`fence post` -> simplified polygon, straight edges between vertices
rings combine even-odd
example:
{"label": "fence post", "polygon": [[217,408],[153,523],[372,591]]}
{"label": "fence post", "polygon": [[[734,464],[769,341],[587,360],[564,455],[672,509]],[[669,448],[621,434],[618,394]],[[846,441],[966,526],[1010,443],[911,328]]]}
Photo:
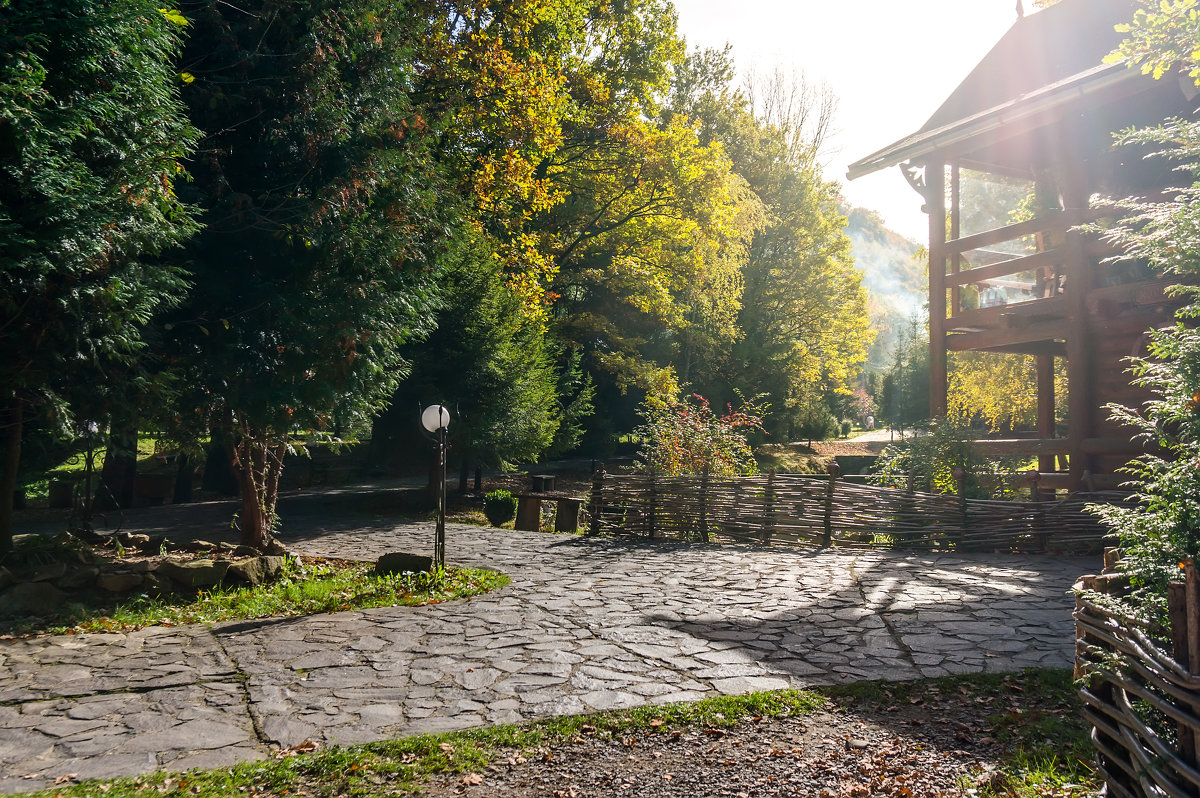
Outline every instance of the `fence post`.
{"label": "fence post", "polygon": [[762,542],[765,545],[770,545],[774,530],[774,516],[775,494],[774,479],[775,481],[775,471],[768,472],[765,499],[765,515]]}
{"label": "fence post", "polygon": [[822,543],[822,547],[831,547],[833,542],[832,533],[832,522],[833,500],[836,481],[840,473],[840,467],[835,460],[827,468],[829,479],[826,491],[824,514],[824,531]]}
{"label": "fence post", "polygon": [[701,539],[704,543],[709,543],[708,512],[707,514],[710,475],[708,466],[706,465],[701,476],[700,506],[699,515],[699,531]]}
{"label": "fence post", "polygon": [[652,539],[655,537],[657,492],[656,485],[656,469],[652,468],[649,472],[650,481],[648,495],[647,522],[647,529],[648,537]]}
{"label": "fence post", "polygon": [[1040,487],[1041,474],[1036,470],[1031,470],[1026,473],[1026,479],[1029,485],[1033,510],[1033,515],[1031,532],[1036,540],[1038,540],[1043,551],[1049,548],[1049,541],[1050,533],[1045,530],[1045,513],[1039,506],[1043,499]]}
{"label": "fence post", "polygon": [[589,535],[598,535],[601,531],[601,522],[602,500],[603,482],[606,475],[602,464],[593,471],[592,490],[589,505]]}
{"label": "fence post", "polygon": [[956,486],[956,490],[959,498],[962,530],[956,543],[960,548],[969,534],[968,521],[968,510],[966,486],[966,479],[967,473],[965,469],[961,467],[957,467],[952,471]]}

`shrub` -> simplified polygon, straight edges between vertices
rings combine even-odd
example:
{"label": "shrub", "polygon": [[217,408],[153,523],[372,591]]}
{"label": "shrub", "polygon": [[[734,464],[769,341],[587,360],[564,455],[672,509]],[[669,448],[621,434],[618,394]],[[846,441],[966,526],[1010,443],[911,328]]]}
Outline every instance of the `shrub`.
{"label": "shrub", "polygon": [[500,489],[486,494],[484,502],[484,513],[488,521],[492,526],[499,527],[511,520],[515,517],[517,506],[517,498],[508,491]]}
{"label": "shrub", "polygon": [[667,475],[700,474],[707,472],[715,476],[751,475],[757,472],[757,465],[745,433],[762,429],[762,406],[758,397],[745,403],[736,411],[729,405],[725,415],[717,417],[705,398],[695,393],[690,401],[648,402],[642,413],[647,422],[634,433],[643,440],[640,467]]}
{"label": "shrub", "polygon": [[1010,463],[983,456],[971,443],[968,429],[945,419],[929,421],[913,436],[887,446],[879,457],[870,475],[870,483],[880,486],[907,489],[910,476],[915,490],[944,494],[957,494],[958,488],[954,473],[957,467],[965,471],[965,490],[967,498],[1006,498],[1011,492],[1009,485],[1013,470]]}
{"label": "shrub", "polygon": [[841,422],[841,438],[847,438],[850,436],[852,429],[852,424],[850,420],[845,420]]}
{"label": "shrub", "polygon": [[814,441],[826,440],[832,437],[838,429],[838,420],[829,411],[823,402],[814,402],[801,408],[795,419],[795,433],[798,440],[807,440],[810,444]]}

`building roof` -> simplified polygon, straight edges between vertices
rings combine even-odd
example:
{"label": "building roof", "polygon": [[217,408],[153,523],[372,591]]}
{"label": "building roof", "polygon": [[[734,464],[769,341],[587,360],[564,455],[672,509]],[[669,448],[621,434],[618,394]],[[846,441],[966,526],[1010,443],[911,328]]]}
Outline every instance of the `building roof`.
{"label": "building roof", "polygon": [[1113,27],[1132,18],[1136,6],[1133,0],[1064,0],[1042,11],[1019,19],[959,85],[918,131],[850,165],[847,178],[851,179],[928,154],[943,147],[1048,110],[1094,90],[1139,76],[1121,64],[1103,65],[1103,59],[1123,38]]}

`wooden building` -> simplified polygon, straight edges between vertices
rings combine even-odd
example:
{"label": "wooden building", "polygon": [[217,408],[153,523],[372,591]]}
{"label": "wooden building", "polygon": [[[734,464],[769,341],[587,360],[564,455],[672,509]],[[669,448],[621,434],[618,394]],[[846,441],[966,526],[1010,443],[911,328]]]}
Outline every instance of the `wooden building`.
{"label": "wooden building", "polygon": [[[1132,0],[1066,0],[1018,20],[920,130],[850,165],[849,179],[898,165],[922,196],[929,217],[931,414],[946,413],[948,352],[981,351],[1035,355],[1038,375],[1038,426],[1036,439],[989,442],[993,452],[1037,454],[1043,489],[1113,488],[1123,479],[1115,471],[1139,451],[1124,430],[1108,420],[1107,402],[1137,405],[1146,397],[1131,385],[1123,358],[1145,352],[1148,328],[1170,323],[1176,304],[1163,293],[1171,281],[1142,264],[1113,259],[1101,240],[1074,229],[1080,224],[1104,218],[1103,197],[1155,196],[1178,178],[1165,163],[1147,160],[1131,147],[1114,147],[1112,132],[1191,113],[1199,104],[1192,82],[1169,77],[1157,81],[1123,64],[1102,63],[1121,38],[1113,26],[1133,18]],[[1055,358],[1065,358],[1069,397],[1066,430],[1055,428]]]}

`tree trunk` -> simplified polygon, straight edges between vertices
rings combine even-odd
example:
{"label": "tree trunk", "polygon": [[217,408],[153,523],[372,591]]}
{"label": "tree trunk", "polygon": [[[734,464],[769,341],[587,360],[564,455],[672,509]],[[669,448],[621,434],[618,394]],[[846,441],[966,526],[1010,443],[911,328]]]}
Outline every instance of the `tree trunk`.
{"label": "tree trunk", "polygon": [[261,495],[255,477],[253,444],[248,438],[243,438],[235,445],[231,440],[228,444],[230,463],[239,485],[241,500],[241,509],[238,516],[238,523],[241,544],[258,548],[265,548],[267,539],[265,516],[261,501]]}
{"label": "tree trunk", "polygon": [[177,470],[172,499],[172,504],[181,504],[193,502],[193,483],[195,468],[190,457],[185,454],[180,454],[177,460]]}
{"label": "tree trunk", "polygon": [[236,446],[229,445],[230,459],[241,490],[241,509],[239,517],[240,544],[264,550],[270,542],[275,521],[279,478],[281,474],[286,445],[282,444],[271,444],[244,435]]}
{"label": "tree trunk", "polygon": [[113,414],[110,424],[109,442],[107,447],[98,485],[94,497],[94,507],[100,511],[132,507],[134,499],[134,485],[136,473],[138,435],[136,413],[120,411]]}
{"label": "tree trunk", "polygon": [[23,400],[14,398],[10,407],[6,427],[3,467],[0,471],[0,555],[12,550],[13,526],[13,498],[15,493],[21,454],[23,427]]}
{"label": "tree trunk", "polygon": [[459,478],[459,492],[463,494],[467,493],[470,473],[468,458],[464,455],[460,461]]}
{"label": "tree trunk", "polygon": [[230,432],[225,430],[213,429],[211,442],[206,452],[203,477],[201,485],[203,490],[217,493],[224,496],[237,496],[239,491],[239,480],[232,467]]}

